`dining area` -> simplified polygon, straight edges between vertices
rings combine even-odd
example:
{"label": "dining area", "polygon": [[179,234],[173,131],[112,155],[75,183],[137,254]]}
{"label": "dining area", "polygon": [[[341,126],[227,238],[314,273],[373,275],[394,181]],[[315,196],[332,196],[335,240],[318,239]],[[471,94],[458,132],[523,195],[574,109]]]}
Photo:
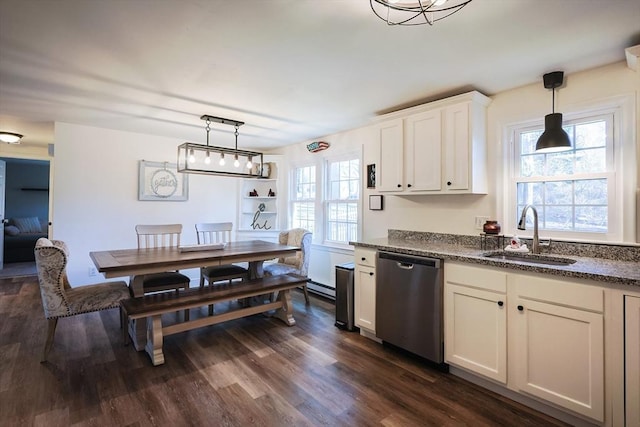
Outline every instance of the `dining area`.
{"label": "dining area", "polygon": [[[139,224],[135,227],[138,244],[135,248],[109,249],[92,251],[88,254],[97,269],[109,281],[82,286],[71,286],[66,274],[66,267],[69,250],[64,242],[43,238],[37,242],[35,250],[37,267],[43,305],[49,326],[42,358],[44,363],[52,346],[58,318],[118,307],[120,313],[123,344],[132,343],[135,350],[147,352],[154,366],[164,364],[162,345],[165,336],[261,313],[280,319],[288,326],[295,326],[290,291],[298,287],[306,291],[309,247],[312,234],[300,228],[281,232],[278,242],[255,239],[239,241],[232,241],[232,222],[220,223],[196,223],[197,244],[181,244],[182,224]],[[200,272],[199,283],[181,272],[190,269],[196,269]],[[231,304],[234,308],[218,314],[213,307],[219,303]]]}

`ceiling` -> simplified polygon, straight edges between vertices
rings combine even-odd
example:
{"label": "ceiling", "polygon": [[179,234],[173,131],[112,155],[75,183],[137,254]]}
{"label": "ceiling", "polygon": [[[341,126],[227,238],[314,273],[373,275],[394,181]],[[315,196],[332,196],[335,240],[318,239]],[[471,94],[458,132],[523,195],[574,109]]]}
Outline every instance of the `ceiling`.
{"label": "ceiling", "polygon": [[[474,89],[489,95],[524,85],[542,81],[543,73],[563,69],[567,74],[623,60],[625,48],[640,43],[640,0],[475,0],[458,13],[431,26],[389,27],[372,13],[369,0],[134,0],[123,1],[49,0],[0,0],[0,129],[24,133],[23,145],[53,143],[53,122],[57,121],[164,136],[202,144],[205,140],[203,113],[243,121],[239,139],[240,148],[267,149],[317,138],[368,123],[375,115]],[[233,127],[213,124],[212,145],[230,145],[233,139]]]}

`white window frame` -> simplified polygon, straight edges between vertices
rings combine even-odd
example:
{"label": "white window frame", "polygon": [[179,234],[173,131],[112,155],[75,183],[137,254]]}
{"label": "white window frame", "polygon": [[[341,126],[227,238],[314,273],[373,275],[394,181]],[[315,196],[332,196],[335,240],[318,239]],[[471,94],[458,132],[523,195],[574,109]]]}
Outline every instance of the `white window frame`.
{"label": "white window frame", "polygon": [[[318,227],[319,225],[317,220],[318,216],[318,208],[317,204],[318,194],[318,180],[321,175],[318,171],[318,166],[313,163],[297,164],[291,168],[290,181],[291,185],[290,186],[288,198],[289,202],[288,217],[288,222],[289,228],[302,226],[302,228],[309,228],[303,226],[300,224],[293,224],[294,206],[297,203],[314,203],[314,223],[313,234],[317,233]],[[296,193],[297,180],[296,179],[296,171],[308,167],[315,167],[315,175],[314,179],[316,195],[314,199],[305,199],[307,198],[298,199],[293,197]]]}
{"label": "white window frame", "polygon": [[[349,156],[341,156],[337,158],[326,158],[324,161],[324,177],[323,181],[325,188],[323,202],[323,228],[324,232],[323,237],[323,243],[328,245],[337,246],[347,246],[348,242],[335,241],[328,238],[329,208],[331,203],[344,204],[350,204],[355,203],[357,216],[356,223],[356,235],[352,240],[357,240],[361,234],[361,215],[362,183],[363,176],[362,169],[362,161],[359,155],[353,155]],[[358,199],[329,199],[330,189],[329,190],[330,183],[329,179],[330,173],[330,165],[334,163],[358,160],[359,177],[358,188]]]}
{"label": "white window frame", "polygon": [[[640,241],[636,233],[640,234],[636,224],[636,198],[637,178],[635,112],[635,96],[628,94],[563,108],[564,122],[571,122],[593,116],[613,115],[613,137],[612,158],[614,170],[605,174],[608,180],[609,216],[608,221],[609,231],[605,233],[589,233],[545,230],[540,232],[542,238],[550,238],[559,240],[627,243]],[[516,186],[518,167],[516,132],[528,129],[545,127],[542,118],[508,125],[503,127],[503,140],[508,142],[503,151],[505,168],[502,183],[503,193],[503,229],[506,234],[516,234],[527,237],[531,237],[532,232],[529,228],[525,231],[517,230],[517,219],[520,213],[517,209],[517,191]]]}
{"label": "white window frame", "polygon": [[358,215],[358,239],[362,234],[362,183],[363,177],[361,152],[350,150],[345,152],[324,154],[322,152],[313,154],[314,158],[307,161],[295,161],[289,164],[289,182],[290,184],[288,202],[288,215],[287,222],[290,229],[292,225],[293,203],[298,200],[294,200],[290,197],[294,192],[295,178],[295,170],[304,167],[311,166],[315,166],[316,172],[315,227],[313,235],[313,240],[314,244],[329,247],[351,250],[354,248],[347,243],[329,241],[325,238],[327,218],[326,213],[326,203],[328,172],[327,170],[329,162],[342,161],[353,159],[359,159],[360,163],[360,187],[359,185],[360,196],[357,201],[358,205],[357,209]]}

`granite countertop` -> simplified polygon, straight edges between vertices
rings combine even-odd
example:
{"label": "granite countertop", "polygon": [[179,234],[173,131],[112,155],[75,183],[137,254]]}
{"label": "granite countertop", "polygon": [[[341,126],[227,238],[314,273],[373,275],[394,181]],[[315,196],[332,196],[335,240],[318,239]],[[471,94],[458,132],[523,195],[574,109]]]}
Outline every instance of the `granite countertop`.
{"label": "granite countertop", "polygon": [[[532,264],[520,261],[493,259],[482,256],[488,252],[497,252],[493,250],[481,250],[479,244],[471,244],[475,240],[462,238],[458,240],[453,239],[422,238],[403,232],[401,233],[390,233],[389,237],[353,242],[349,242],[354,246],[382,250],[411,255],[432,257],[447,260],[486,265],[524,271],[544,273],[559,276],[591,280],[613,284],[630,285],[640,287],[640,258],[636,259],[634,247],[631,256],[624,256],[614,259],[591,256],[583,256],[589,252],[577,250],[572,252],[580,255],[546,253],[542,255],[547,258],[559,257],[576,260],[574,264],[562,265]],[[437,234],[429,233],[419,233],[427,234],[431,237]],[[628,248],[623,248],[626,254]]]}

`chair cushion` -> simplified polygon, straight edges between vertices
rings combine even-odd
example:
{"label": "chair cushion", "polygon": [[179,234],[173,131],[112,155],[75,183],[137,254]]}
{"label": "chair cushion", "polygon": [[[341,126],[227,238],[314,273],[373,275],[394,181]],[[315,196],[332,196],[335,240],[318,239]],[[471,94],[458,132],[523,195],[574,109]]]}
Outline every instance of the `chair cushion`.
{"label": "chair cushion", "polygon": [[187,276],[177,272],[163,272],[161,273],[156,273],[145,275],[143,283],[143,288],[152,287],[166,286],[177,285],[182,285],[190,282],[190,278]]}
{"label": "chair cushion", "polygon": [[68,315],[73,315],[90,312],[119,307],[119,302],[124,299],[130,298],[129,288],[124,281],[118,281],[116,282],[109,282],[72,288],[66,291],[66,295],[69,311]]}
{"label": "chair cushion", "polygon": [[232,264],[227,265],[213,266],[202,268],[202,275],[208,278],[222,277],[234,275],[239,275],[247,274],[248,270],[242,267]]}
{"label": "chair cushion", "polygon": [[294,266],[288,264],[280,263],[268,263],[270,264],[265,264],[263,270],[266,275],[274,276],[292,273],[296,274],[300,274],[300,271]]}

